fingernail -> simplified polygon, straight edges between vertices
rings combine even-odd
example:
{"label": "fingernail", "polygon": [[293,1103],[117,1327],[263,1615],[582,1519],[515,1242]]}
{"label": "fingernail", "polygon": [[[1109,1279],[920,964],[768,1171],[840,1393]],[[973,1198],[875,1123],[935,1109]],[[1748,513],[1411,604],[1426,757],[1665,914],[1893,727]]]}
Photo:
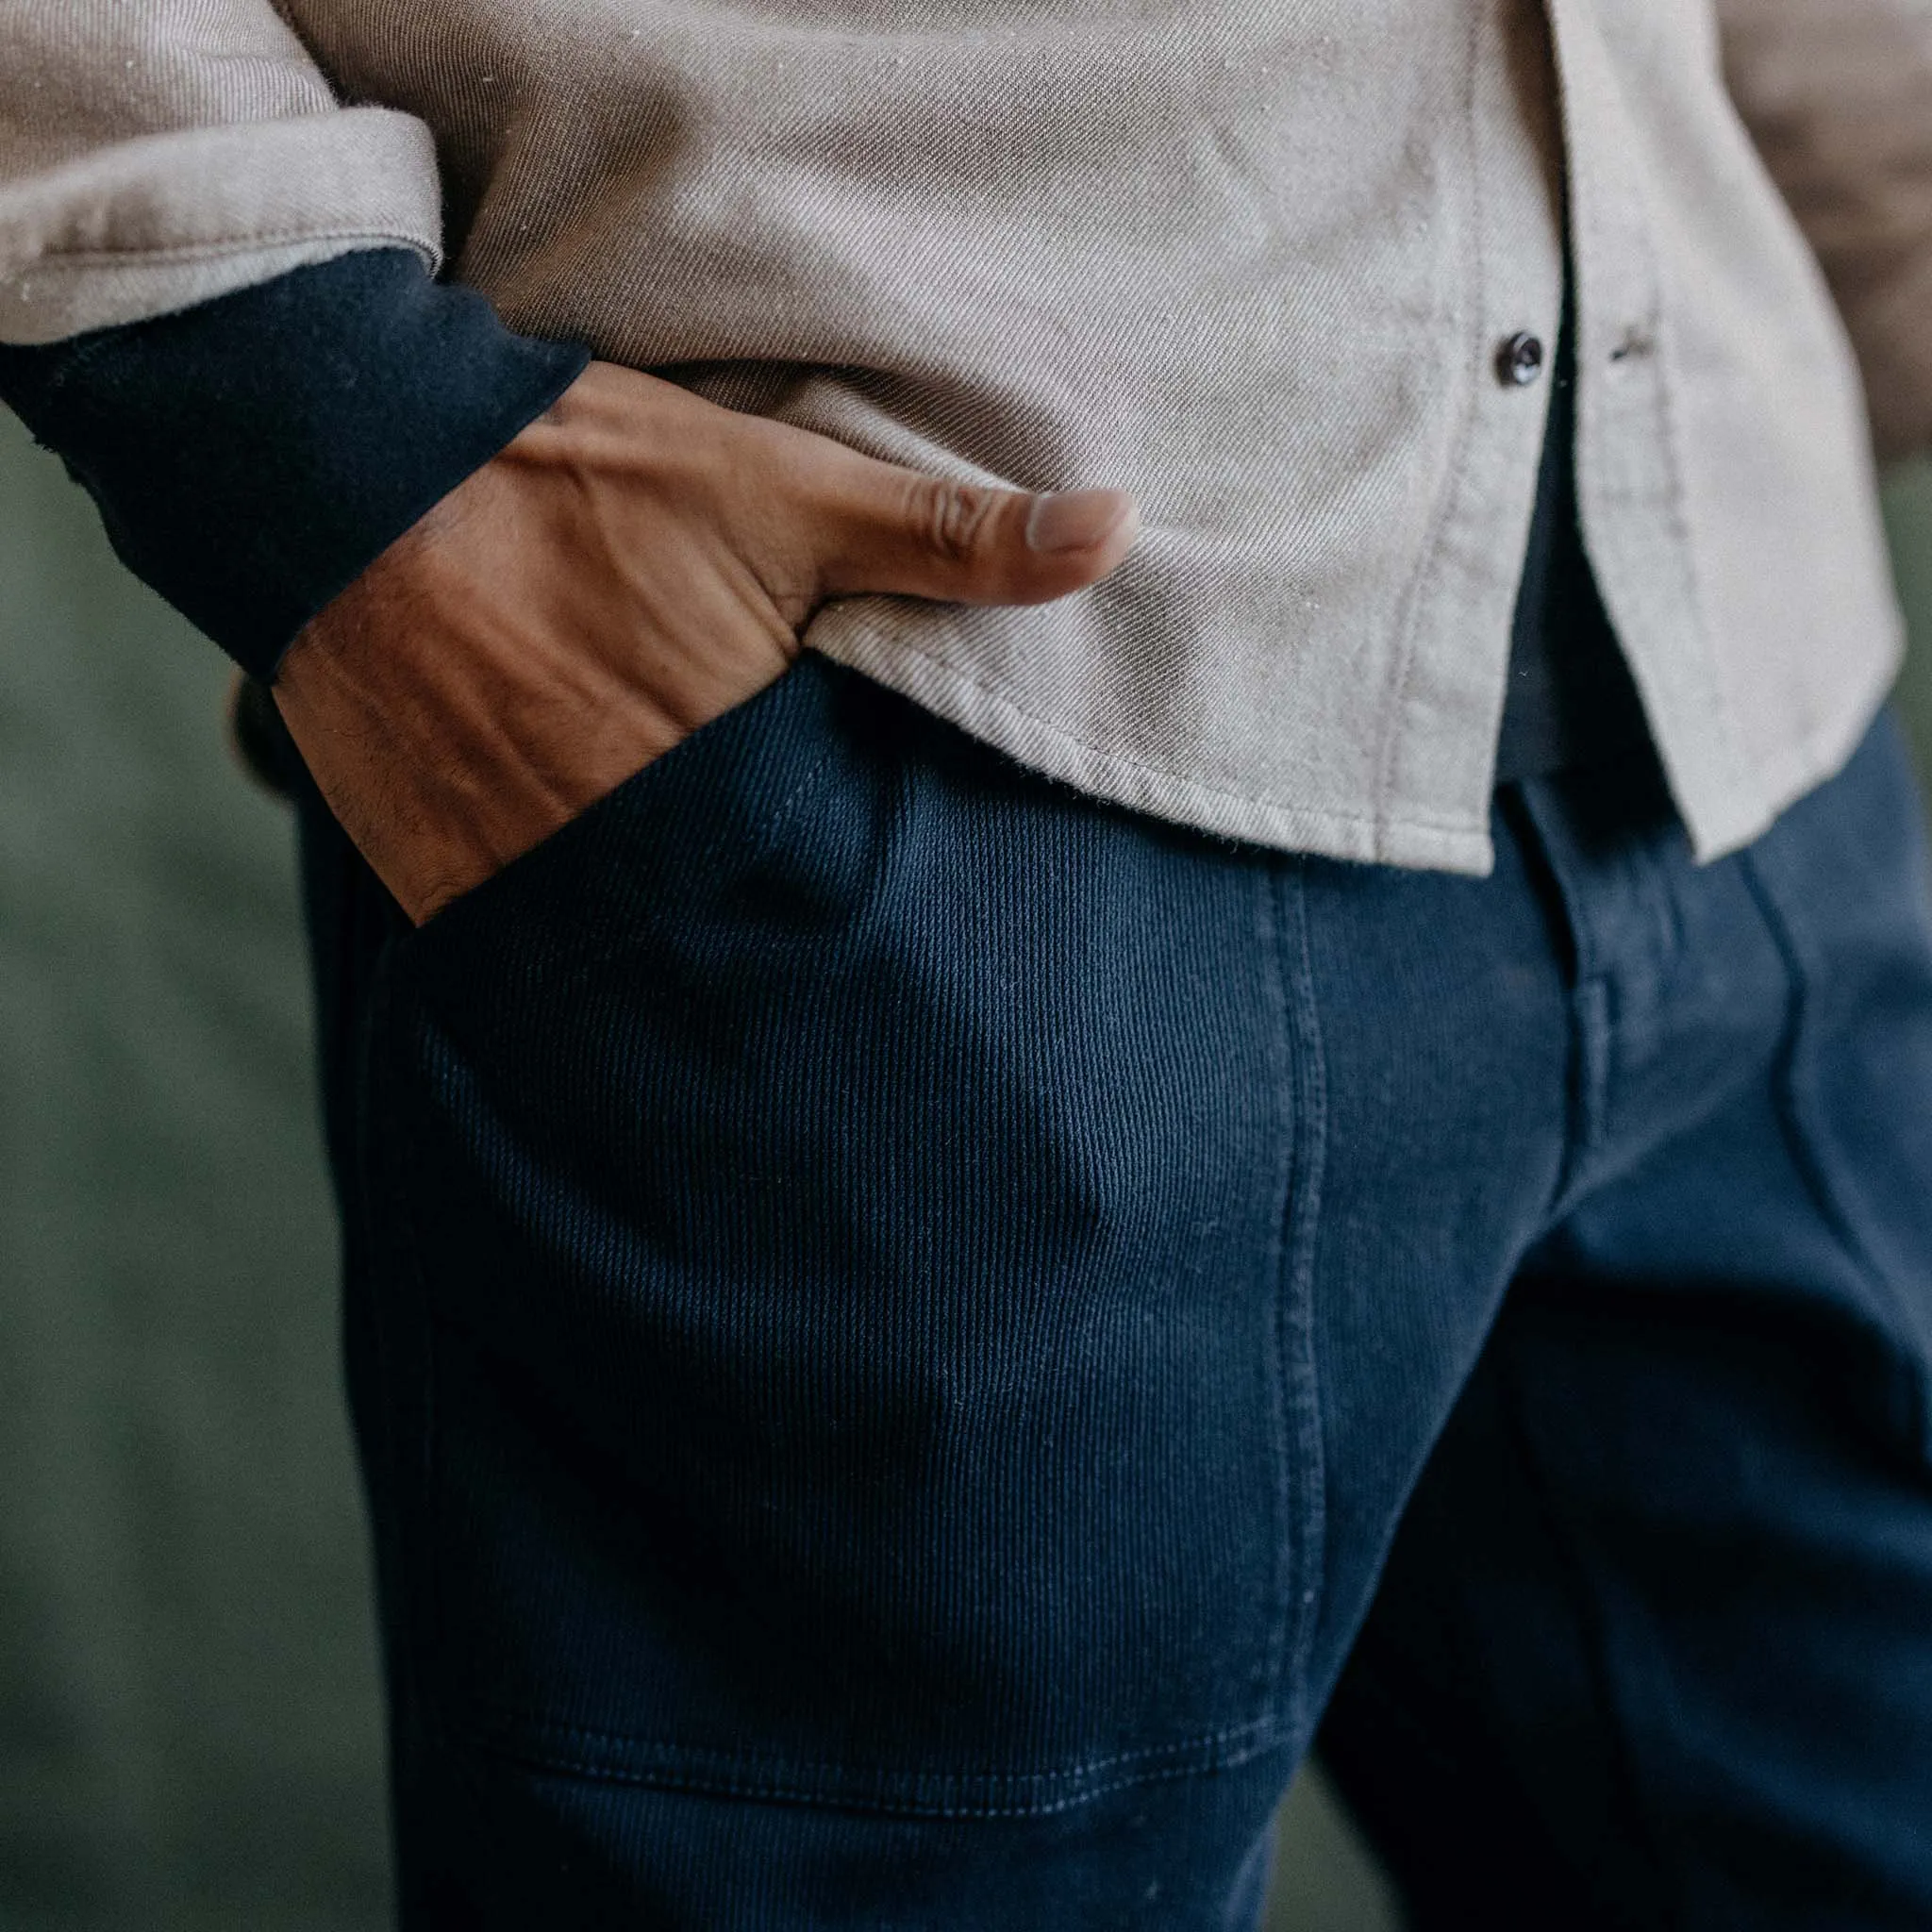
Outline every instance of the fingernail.
{"label": "fingernail", "polygon": [[1044,553],[1064,551],[1091,545],[1108,537],[1135,508],[1133,499],[1118,490],[1089,489],[1041,493],[1036,497],[1026,524],[1026,541],[1031,549]]}

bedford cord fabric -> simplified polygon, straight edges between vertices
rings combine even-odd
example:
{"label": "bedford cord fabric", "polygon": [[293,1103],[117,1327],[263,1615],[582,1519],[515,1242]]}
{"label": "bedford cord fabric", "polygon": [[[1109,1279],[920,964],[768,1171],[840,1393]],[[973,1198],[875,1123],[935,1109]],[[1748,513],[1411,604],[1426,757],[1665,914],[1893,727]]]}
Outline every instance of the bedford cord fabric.
{"label": "bedford cord fabric", "polygon": [[566,340],[927,471],[1024,488],[1117,484],[1141,496],[1146,532],[1124,567],[1087,593],[1022,610],[863,595],[824,607],[806,641],[1087,791],[1219,831],[1335,856],[1474,872],[1491,864],[1490,771],[1549,385],[1500,381],[1496,351],[1512,333],[1557,334],[1565,152],[1578,283],[1579,504],[1593,564],[1699,857],[1736,847],[1849,754],[1894,671],[1901,635],[1879,539],[1857,347],[1885,447],[1916,446],[1932,420],[1932,356],[1921,329],[1932,208],[1920,150],[1932,99],[1932,26],[1908,0],[1735,0],[1721,22],[1701,0],[1495,0],[1270,4],[989,7],[527,5],[525,0],[14,0],[0,19],[0,340],[41,342],[165,311],[351,248],[401,242],[484,292],[514,330]]}
{"label": "bedford cord fabric", "polygon": [[1699,868],[1647,765],[1506,790],[1490,878],[1345,864],[1203,837],[1049,783],[863,677],[812,655],[420,929],[408,929],[311,791],[303,812],[333,1155],[346,1215],[350,1379],[377,1538],[405,1928],[1246,1929],[1261,1898],[1272,1812],[1351,1655],[1327,1735],[1429,1925],[1874,1931],[1932,1924],[1932,1578],[1926,1391],[1932,1376],[1932,914],[1913,785],[1891,723],[1748,851]]}

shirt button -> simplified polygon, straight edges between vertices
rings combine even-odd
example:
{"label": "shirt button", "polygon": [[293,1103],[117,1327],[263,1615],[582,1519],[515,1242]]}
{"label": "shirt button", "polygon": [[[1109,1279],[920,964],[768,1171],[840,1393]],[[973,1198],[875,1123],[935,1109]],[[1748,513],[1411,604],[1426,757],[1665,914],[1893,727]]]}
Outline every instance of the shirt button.
{"label": "shirt button", "polygon": [[1542,341],[1533,333],[1519,332],[1505,340],[1496,353],[1496,369],[1499,379],[1507,386],[1527,387],[1536,383],[1541,377],[1545,363],[1545,352]]}

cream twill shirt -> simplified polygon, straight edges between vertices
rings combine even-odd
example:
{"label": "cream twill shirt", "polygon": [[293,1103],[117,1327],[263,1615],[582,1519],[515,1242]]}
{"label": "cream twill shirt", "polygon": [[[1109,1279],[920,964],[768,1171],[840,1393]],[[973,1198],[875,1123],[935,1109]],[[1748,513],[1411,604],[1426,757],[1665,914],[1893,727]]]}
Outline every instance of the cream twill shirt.
{"label": "cream twill shirt", "polygon": [[1734,849],[1849,756],[1895,674],[1902,634],[1875,510],[1873,455],[1932,441],[1932,4],[1918,0],[0,0],[0,341],[37,343],[163,313],[360,246],[405,243],[489,296],[505,320],[921,470],[1028,490],[1115,484],[1141,500],[1144,534],[1115,575],[1055,605],[1000,609],[863,594],[822,607],[805,641],[1087,792],[1222,833],[1363,861],[1486,872],[1494,741],[1550,384],[1505,380],[1501,346],[1558,328],[1566,192],[1576,279],[1579,498],[1587,545],[1698,856]]}

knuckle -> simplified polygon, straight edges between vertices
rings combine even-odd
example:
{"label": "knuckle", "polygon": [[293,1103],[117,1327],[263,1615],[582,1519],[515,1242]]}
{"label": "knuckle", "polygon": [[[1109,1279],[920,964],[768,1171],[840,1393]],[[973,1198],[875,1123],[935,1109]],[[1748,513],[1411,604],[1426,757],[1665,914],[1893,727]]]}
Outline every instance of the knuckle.
{"label": "knuckle", "polygon": [[977,487],[938,478],[921,478],[914,487],[914,522],[934,552],[950,562],[969,562],[977,555],[997,502],[996,493]]}

